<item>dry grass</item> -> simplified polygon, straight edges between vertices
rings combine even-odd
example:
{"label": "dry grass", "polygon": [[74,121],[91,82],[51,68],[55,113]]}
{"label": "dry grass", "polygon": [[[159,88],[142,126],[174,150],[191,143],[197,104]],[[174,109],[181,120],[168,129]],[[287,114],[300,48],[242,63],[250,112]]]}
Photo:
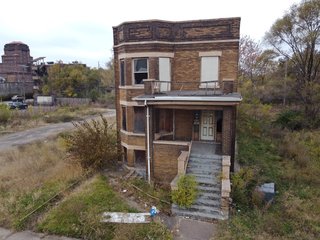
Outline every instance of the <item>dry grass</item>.
{"label": "dry grass", "polygon": [[37,127],[51,123],[70,121],[79,120],[86,116],[95,115],[101,113],[106,112],[106,108],[92,107],[88,106],[72,107],[59,107],[55,106],[51,107],[37,106],[31,106],[26,110],[21,111],[19,110],[12,110],[10,120],[5,124],[0,124],[0,134],[5,134],[7,133],[21,131],[32,128]]}
{"label": "dry grass", "polygon": [[[60,190],[68,184],[81,176],[83,172],[80,166],[71,165],[65,160],[66,154],[61,139],[57,139],[42,143],[39,142],[12,149],[1,153],[0,158],[0,225],[12,227],[13,221],[21,216],[18,212],[23,208],[27,209],[28,207],[32,208],[37,202],[37,198],[43,197],[43,191],[47,191],[45,195],[52,195],[56,191]],[[20,202],[27,194],[31,198],[29,202],[25,202],[20,206]]]}

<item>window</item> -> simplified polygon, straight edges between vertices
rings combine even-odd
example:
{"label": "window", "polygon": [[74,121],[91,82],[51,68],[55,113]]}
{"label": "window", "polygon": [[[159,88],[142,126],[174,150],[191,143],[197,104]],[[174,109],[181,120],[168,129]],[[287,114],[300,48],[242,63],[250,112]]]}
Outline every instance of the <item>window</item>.
{"label": "window", "polygon": [[147,58],[143,58],[141,59],[134,59],[133,64],[134,64],[133,68],[134,80],[134,84],[143,84],[143,80],[146,79],[148,79],[148,60]]}
{"label": "window", "polygon": [[166,91],[170,91],[171,87],[170,85],[171,79],[171,73],[170,58],[159,58],[159,80],[161,81],[160,86],[160,91],[162,92]]}
{"label": "window", "polygon": [[144,133],[145,131],[145,114],[144,107],[134,107],[134,132],[139,133]]}
{"label": "window", "polygon": [[127,122],[126,117],[126,107],[122,107],[122,128],[123,130],[127,130],[127,127],[126,120]]}
{"label": "window", "polygon": [[[215,57],[217,56],[213,57],[202,57],[201,60],[201,82],[208,81],[218,81],[219,79],[219,57]],[[218,83],[212,83],[208,84],[204,83],[200,85],[202,86],[200,87],[209,87],[207,86],[214,87],[218,87],[217,84]]]}
{"label": "window", "polygon": [[125,64],[124,60],[120,60],[120,86],[124,86],[126,85],[125,80]]}

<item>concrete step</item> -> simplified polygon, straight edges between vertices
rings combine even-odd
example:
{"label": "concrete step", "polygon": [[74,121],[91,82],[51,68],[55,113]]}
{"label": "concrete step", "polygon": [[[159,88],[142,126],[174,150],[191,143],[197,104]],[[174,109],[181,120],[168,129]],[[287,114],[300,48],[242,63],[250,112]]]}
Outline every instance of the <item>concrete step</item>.
{"label": "concrete step", "polygon": [[204,154],[194,153],[191,151],[190,156],[190,158],[208,159],[209,160],[222,160],[222,157],[223,156],[214,154],[210,155]]}
{"label": "concrete step", "polygon": [[198,197],[200,198],[197,198],[194,204],[194,205],[198,205],[211,207],[220,207],[220,199],[218,200],[214,200]]}
{"label": "concrete step", "polygon": [[187,167],[187,174],[198,175],[203,175],[203,174],[211,176],[215,176],[219,175],[221,171],[216,170],[218,169],[203,168],[191,167]]}
{"label": "concrete step", "polygon": [[208,213],[199,211],[190,211],[187,209],[183,209],[176,206],[173,206],[172,209],[172,213],[179,216],[188,217],[195,219],[207,221],[218,220],[225,220],[229,217],[227,216],[226,216],[221,212],[220,211],[214,212],[214,210],[213,209],[212,213]]}
{"label": "concrete step", "polygon": [[215,185],[217,183],[218,179],[214,177],[207,177],[195,176],[196,180],[198,183],[199,184],[210,184]]}
{"label": "concrete step", "polygon": [[220,194],[216,192],[206,192],[204,191],[202,192],[203,191],[199,192],[198,198],[202,197],[201,198],[201,199],[216,200],[220,201],[221,197],[221,194]]}
{"label": "concrete step", "polygon": [[188,166],[188,167],[203,168],[222,169],[220,168],[222,168],[221,163],[217,164],[209,162],[196,161],[190,160],[189,159]]}
{"label": "concrete step", "polygon": [[210,185],[204,184],[199,184],[197,187],[197,189],[201,192],[217,193],[219,193],[220,195],[221,190],[221,186],[218,184],[215,185],[211,184]]}

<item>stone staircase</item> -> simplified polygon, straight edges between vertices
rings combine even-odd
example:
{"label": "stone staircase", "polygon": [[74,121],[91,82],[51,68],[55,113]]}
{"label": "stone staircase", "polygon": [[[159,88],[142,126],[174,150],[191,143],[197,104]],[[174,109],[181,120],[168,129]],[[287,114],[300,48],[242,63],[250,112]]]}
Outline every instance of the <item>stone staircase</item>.
{"label": "stone staircase", "polygon": [[172,206],[172,213],[180,216],[189,217],[195,219],[208,221],[219,220],[223,220],[229,218],[221,210],[220,201],[221,203],[221,168],[222,156],[216,154],[216,146],[211,143],[194,142],[192,146],[191,152],[187,168],[187,175],[194,175],[198,184],[198,197],[193,205],[189,208],[180,208],[174,204]]}

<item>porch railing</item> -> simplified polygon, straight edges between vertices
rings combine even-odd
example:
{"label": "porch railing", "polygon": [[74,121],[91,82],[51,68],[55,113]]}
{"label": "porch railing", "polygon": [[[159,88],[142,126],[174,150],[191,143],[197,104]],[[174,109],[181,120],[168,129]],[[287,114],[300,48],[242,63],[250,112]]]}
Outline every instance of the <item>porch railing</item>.
{"label": "porch railing", "polygon": [[216,80],[206,81],[195,80],[191,81],[181,81],[177,82],[173,81],[163,81],[152,79],[144,79],[145,89],[145,94],[156,94],[170,92],[187,92],[194,91],[194,94],[213,95],[220,93],[229,93],[233,92],[233,79],[224,79],[221,81]]}
{"label": "porch railing", "polygon": [[181,153],[178,158],[178,172],[176,176],[172,181],[170,184],[171,186],[171,190],[176,190],[177,188],[177,184],[179,177],[185,175],[186,173],[187,167],[189,160],[192,147],[192,140],[189,146],[189,150],[187,151],[181,151]]}

